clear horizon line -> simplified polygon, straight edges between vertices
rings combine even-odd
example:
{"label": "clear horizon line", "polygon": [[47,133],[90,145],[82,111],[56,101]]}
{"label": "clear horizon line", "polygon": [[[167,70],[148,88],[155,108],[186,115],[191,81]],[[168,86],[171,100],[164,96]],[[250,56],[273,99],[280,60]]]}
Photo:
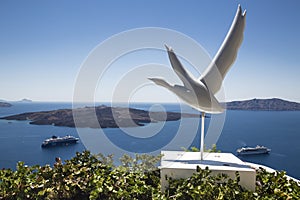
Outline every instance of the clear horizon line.
{"label": "clear horizon line", "polygon": [[[137,103],[146,103],[169,104],[186,104],[183,102],[175,102],[169,101],[171,102],[163,101],[136,101],[128,102],[118,101],[114,102],[108,101],[75,101],[77,102],[72,101],[58,100],[59,101],[51,100],[50,101],[44,100],[35,100],[27,99],[27,98],[26,99],[32,101],[30,102],[22,102],[23,99],[19,100],[8,100],[0,99],[0,102],[22,103],[73,103],[77,104],[84,103],[92,104],[97,103],[110,103],[125,104],[130,103],[128,104]],[[270,99],[280,99],[286,101],[298,103],[300,103],[300,101],[294,100],[289,99],[280,97],[254,97],[250,98],[239,98],[231,100],[225,101],[226,103],[230,102],[239,101],[246,101],[256,99],[261,99],[265,100]],[[220,102],[223,103],[225,102]]]}

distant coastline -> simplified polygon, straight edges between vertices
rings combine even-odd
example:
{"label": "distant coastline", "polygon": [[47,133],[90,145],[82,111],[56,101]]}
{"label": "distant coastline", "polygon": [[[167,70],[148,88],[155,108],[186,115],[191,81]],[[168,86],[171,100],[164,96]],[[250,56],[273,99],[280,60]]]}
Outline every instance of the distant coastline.
{"label": "distant coastline", "polygon": [[[236,101],[234,101],[223,103],[224,107],[228,110],[242,110],[261,111],[300,111],[300,103],[285,100],[277,98],[264,99],[260,99],[254,98],[255,99]],[[27,99],[21,99],[23,100],[16,101],[12,101],[0,100],[0,107],[9,107],[13,106],[14,103],[35,103],[31,100]]]}
{"label": "distant coastline", "polygon": [[300,111],[300,103],[293,102],[280,99],[276,98],[268,99],[258,99],[254,99],[241,101],[234,101],[226,103],[226,109],[229,110],[243,110],[262,111]]}
{"label": "distant coastline", "polygon": [[25,103],[32,103],[33,101],[29,99],[23,98],[25,99],[22,99],[16,102]]}
{"label": "distant coastline", "polygon": [[[18,120],[22,121],[29,120],[30,124],[41,125],[49,125],[69,127],[78,127],[101,128],[108,128],[129,127],[133,127],[142,126],[146,123],[156,122],[163,121],[177,121],[183,117],[190,118],[197,118],[200,116],[198,114],[194,114],[171,112],[150,112],[143,110],[130,108],[118,107],[111,107],[103,105],[102,106],[78,108],[73,110],[71,109],[64,109],[48,111],[36,112],[31,112],[14,115],[0,118],[0,119],[11,120]],[[73,116],[74,112],[76,116],[76,122],[75,124]]]}
{"label": "distant coastline", "polygon": [[[42,125],[49,125],[69,127],[81,127],[100,128],[107,128],[130,127],[142,126],[147,123],[162,121],[173,121],[181,119],[183,117],[194,118],[198,118],[199,114],[194,114],[170,112],[148,112],[148,111],[131,108],[117,107],[110,107],[102,105],[103,106],[91,107],[87,107],[75,109],[65,109],[36,112],[29,112],[0,118],[0,119],[11,120],[30,120],[29,124]],[[261,111],[300,111],[300,103],[293,102],[275,98],[271,99],[255,99],[240,101],[234,101],[226,103],[226,110],[238,110]],[[12,104],[5,102],[0,102],[0,107],[10,107]],[[73,116],[73,112],[80,114],[80,118],[76,119],[76,125]]]}
{"label": "distant coastline", "polygon": [[22,99],[18,101],[12,101],[2,100],[1,98],[0,103],[0,107],[9,107],[13,106],[13,103],[32,103],[33,101],[29,99],[23,98],[25,99]]}
{"label": "distant coastline", "polygon": [[0,107],[11,107],[12,105],[12,104],[5,102],[0,102]]}

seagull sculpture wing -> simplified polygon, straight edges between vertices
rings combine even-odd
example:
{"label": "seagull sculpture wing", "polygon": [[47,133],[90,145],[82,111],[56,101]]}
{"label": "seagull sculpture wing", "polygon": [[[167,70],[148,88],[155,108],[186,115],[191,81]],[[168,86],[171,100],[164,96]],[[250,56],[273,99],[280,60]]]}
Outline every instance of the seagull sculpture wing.
{"label": "seagull sculpture wing", "polygon": [[207,86],[209,90],[212,94],[216,94],[220,89],[224,78],[227,72],[235,60],[236,59],[238,50],[242,42],[245,25],[246,15],[246,11],[242,12],[241,6],[239,5],[234,19],[230,29],[225,39],[217,53],[208,67],[203,74],[199,79],[203,83]]}
{"label": "seagull sculpture wing", "polygon": [[189,81],[194,79],[190,73],[186,70],[185,69],[181,63],[172,49],[172,48],[166,45],[165,46],[167,50],[170,62],[173,69],[178,76],[181,80],[186,88],[190,88],[191,86]]}
{"label": "seagull sculpture wing", "polygon": [[183,83],[183,85],[172,85],[168,84],[165,80],[158,78],[148,78],[153,82],[168,89],[174,93],[180,98],[194,108],[202,112],[213,113],[220,113],[225,110],[215,97],[215,95],[220,89],[224,78],[231,65],[232,65],[236,58],[238,50],[241,44],[243,39],[243,35],[245,24],[245,20],[246,12],[242,12],[241,7],[239,6],[236,14],[230,29],[224,41],[216,55],[206,70],[201,77],[197,80],[185,69],[178,58],[174,52],[170,47],[166,46],[170,62],[173,69]]}

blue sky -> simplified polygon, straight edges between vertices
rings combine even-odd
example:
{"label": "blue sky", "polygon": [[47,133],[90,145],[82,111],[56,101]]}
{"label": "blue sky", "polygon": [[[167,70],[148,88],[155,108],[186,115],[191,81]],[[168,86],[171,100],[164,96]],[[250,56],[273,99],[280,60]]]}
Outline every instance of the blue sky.
{"label": "blue sky", "polygon": [[[178,31],[192,38],[202,45],[210,55],[214,56],[221,44],[230,26],[238,4],[247,10],[247,18],[244,41],[239,51],[238,58],[223,81],[227,100],[237,100],[253,98],[265,98],[276,97],[300,102],[300,64],[299,60],[300,32],[300,12],[299,14],[300,1],[295,0],[283,1],[270,0],[262,1],[257,0],[241,1],[232,0],[226,1],[121,1],[78,1],[74,0],[54,1],[25,1],[3,0],[0,3],[0,84],[0,99],[11,100],[17,100],[27,98],[37,101],[72,101],[75,81],[82,64],[92,50],[102,42],[113,35],[130,29],[146,27],[161,27]],[[169,101],[170,95],[166,90],[164,95],[159,95],[160,101]],[[150,101],[139,97],[140,101]],[[163,62],[169,63],[166,57]],[[99,97],[99,101],[107,100]]]}

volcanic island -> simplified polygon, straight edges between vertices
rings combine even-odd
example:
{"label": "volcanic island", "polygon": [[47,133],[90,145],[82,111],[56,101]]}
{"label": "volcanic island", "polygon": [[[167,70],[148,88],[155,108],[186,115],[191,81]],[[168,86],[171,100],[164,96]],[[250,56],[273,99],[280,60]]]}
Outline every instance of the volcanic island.
{"label": "volcanic island", "polygon": [[1,119],[10,120],[27,121],[31,124],[38,125],[49,125],[69,127],[74,127],[83,128],[87,127],[92,128],[109,128],[128,127],[132,127],[143,126],[148,123],[153,123],[163,121],[176,121],[182,118],[199,118],[199,115],[195,114],[186,113],[170,112],[152,112],[133,108],[119,107],[111,107],[102,105],[100,106],[79,108],[73,109],[63,109],[47,111],[34,112],[30,112],[14,115],[4,117],[0,118]]}

